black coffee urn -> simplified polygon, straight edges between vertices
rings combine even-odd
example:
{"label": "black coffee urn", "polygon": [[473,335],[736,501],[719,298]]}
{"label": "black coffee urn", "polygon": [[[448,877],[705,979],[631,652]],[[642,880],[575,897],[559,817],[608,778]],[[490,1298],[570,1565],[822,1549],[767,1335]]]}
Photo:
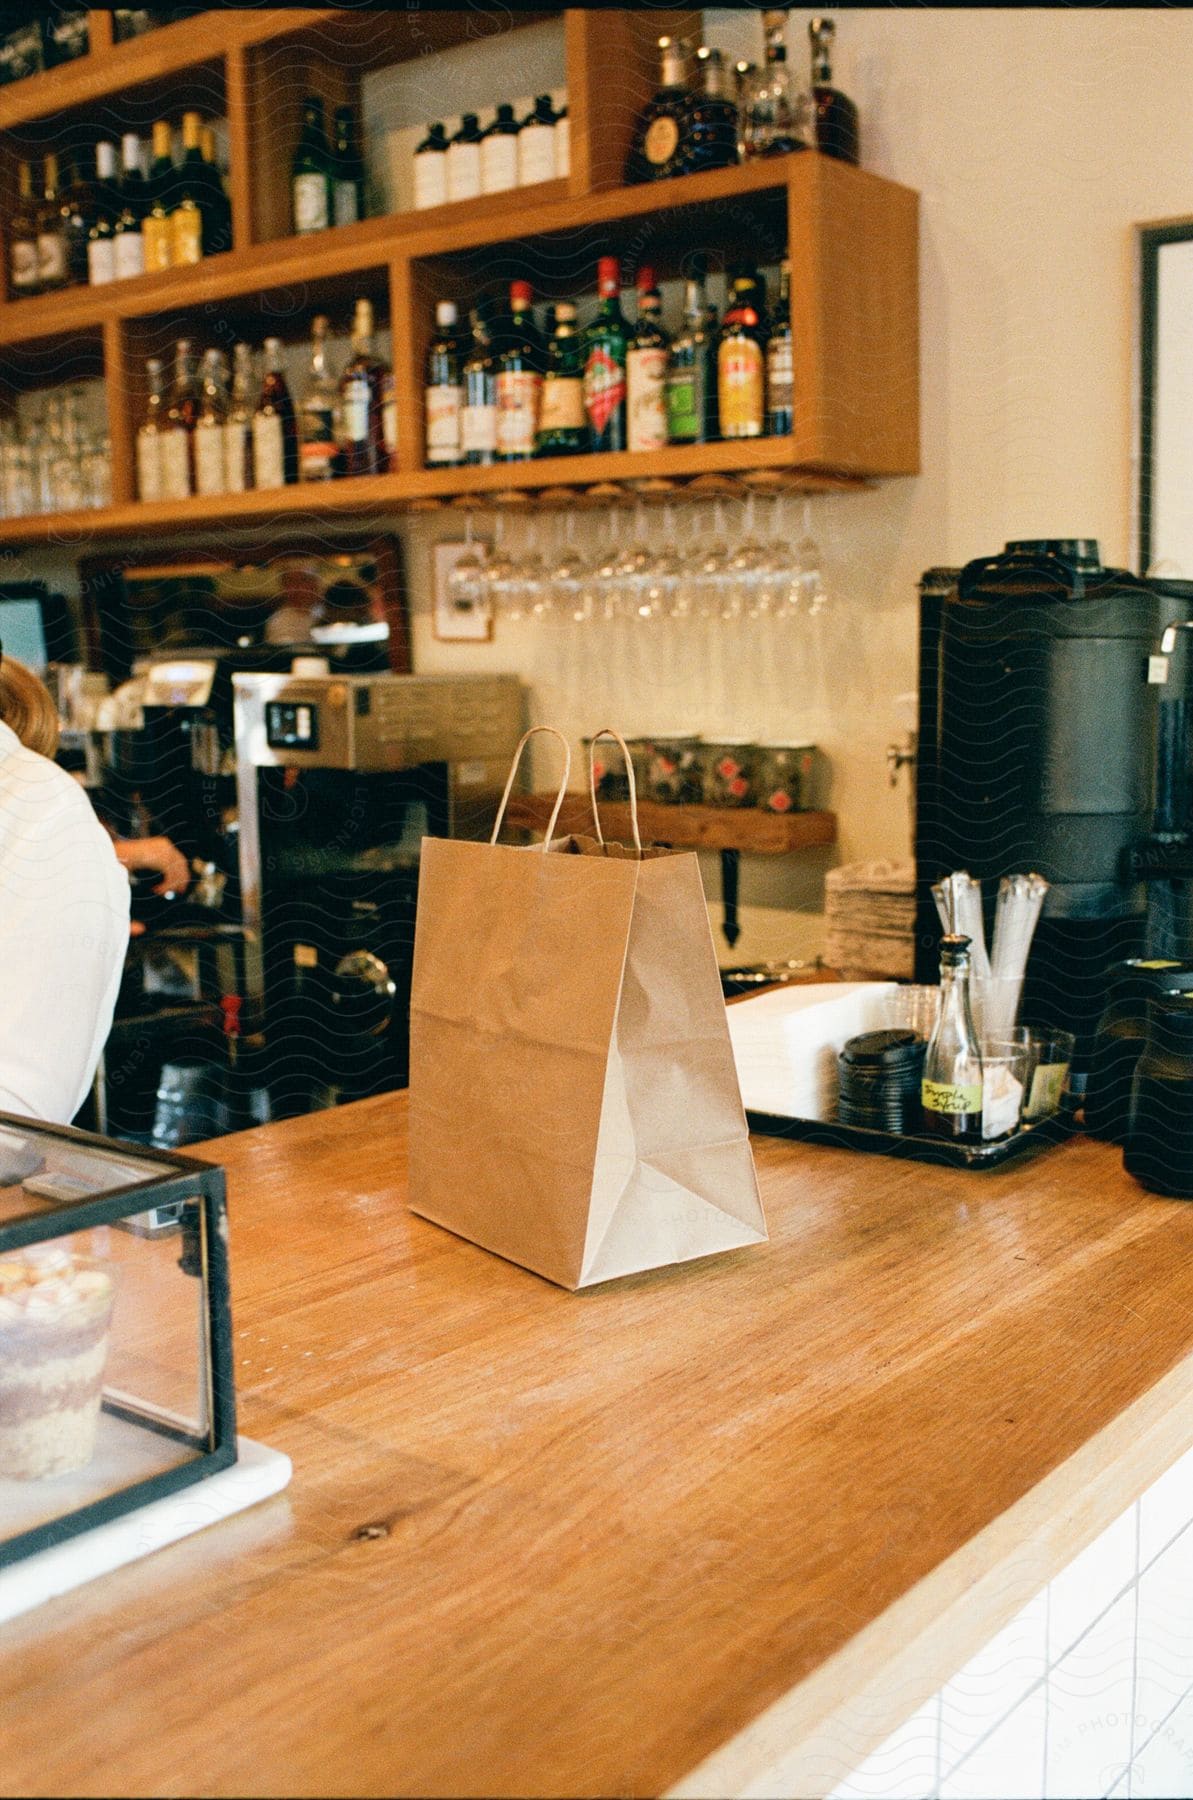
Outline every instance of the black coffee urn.
{"label": "black coffee urn", "polygon": [[[930,886],[956,868],[983,880],[988,936],[1000,876],[1035,869],[1051,883],[1029,961],[1021,1017],[1077,1033],[1076,1068],[1086,1065],[1111,965],[1143,951],[1147,936],[1148,888],[1138,853],[1154,834],[1158,708],[1155,656],[1167,631],[1193,617],[1193,584],[1155,581],[1103,566],[1095,539],[1011,541],[1000,554],[975,560],[960,570],[929,570],[921,580],[919,725],[916,798],[917,980],[936,980],[940,928]],[[1193,905],[1180,917],[1186,943],[1163,953],[1189,956]],[[1193,756],[1178,801],[1188,818]],[[1186,720],[1183,754],[1191,752]]]}

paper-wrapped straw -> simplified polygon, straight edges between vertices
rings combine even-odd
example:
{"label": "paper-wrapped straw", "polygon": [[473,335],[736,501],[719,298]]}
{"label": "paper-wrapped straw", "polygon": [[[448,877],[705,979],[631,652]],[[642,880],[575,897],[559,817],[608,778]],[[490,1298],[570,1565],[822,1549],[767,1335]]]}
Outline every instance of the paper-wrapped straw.
{"label": "paper-wrapped straw", "polygon": [[962,870],[948,876],[932,890],[942,924],[946,932],[963,934],[971,940],[971,963],[973,976],[984,979],[991,972],[985,944],[980,883]]}
{"label": "paper-wrapped straw", "polygon": [[999,978],[1021,979],[1024,975],[1031,944],[1049,883],[1037,873],[1006,875],[999,884],[992,954],[992,973]]}

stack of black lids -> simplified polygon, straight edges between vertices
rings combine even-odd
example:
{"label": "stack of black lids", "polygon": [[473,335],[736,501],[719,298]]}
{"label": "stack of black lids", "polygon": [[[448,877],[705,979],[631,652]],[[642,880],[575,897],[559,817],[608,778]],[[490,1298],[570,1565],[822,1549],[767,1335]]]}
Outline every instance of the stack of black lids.
{"label": "stack of black lids", "polygon": [[918,1033],[909,1029],[887,1029],[863,1033],[848,1040],[840,1054],[838,1118],[841,1123],[898,1134],[914,1133],[920,1126],[922,1073],[926,1043]]}

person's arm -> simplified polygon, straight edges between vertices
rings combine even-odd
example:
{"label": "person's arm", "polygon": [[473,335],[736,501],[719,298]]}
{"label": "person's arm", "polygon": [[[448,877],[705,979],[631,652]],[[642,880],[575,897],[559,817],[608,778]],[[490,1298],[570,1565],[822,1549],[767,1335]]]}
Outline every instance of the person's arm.
{"label": "person's arm", "polygon": [[110,1026],[128,941],[130,890],[110,843],[81,792],[64,782],[60,772],[47,765],[51,777],[29,778],[15,796],[5,795],[7,829],[0,830],[0,1103],[0,1110],[58,1123],[68,1123],[85,1097]]}
{"label": "person's arm", "polygon": [[120,864],[130,872],[149,870],[160,872],[161,878],[153,890],[160,894],[170,892],[183,893],[190,883],[190,869],[185,857],[167,836],[155,836],[135,839],[119,838],[114,840],[115,851]]}

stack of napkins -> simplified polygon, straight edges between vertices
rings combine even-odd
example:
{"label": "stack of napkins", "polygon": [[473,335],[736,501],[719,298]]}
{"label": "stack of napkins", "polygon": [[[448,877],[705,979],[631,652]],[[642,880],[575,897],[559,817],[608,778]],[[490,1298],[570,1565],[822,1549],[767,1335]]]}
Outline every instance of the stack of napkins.
{"label": "stack of napkins", "polygon": [[826,960],[846,979],[863,975],[910,978],[914,972],[915,870],[910,858],[848,864],[831,870],[826,877]]}
{"label": "stack of napkins", "polygon": [[838,1088],[838,1056],[846,1041],[859,1033],[884,1027],[885,998],[895,990],[894,982],[789,985],[727,1007],[728,1021],[744,1106],[748,1110],[781,1116],[830,1120],[835,1117]]}

